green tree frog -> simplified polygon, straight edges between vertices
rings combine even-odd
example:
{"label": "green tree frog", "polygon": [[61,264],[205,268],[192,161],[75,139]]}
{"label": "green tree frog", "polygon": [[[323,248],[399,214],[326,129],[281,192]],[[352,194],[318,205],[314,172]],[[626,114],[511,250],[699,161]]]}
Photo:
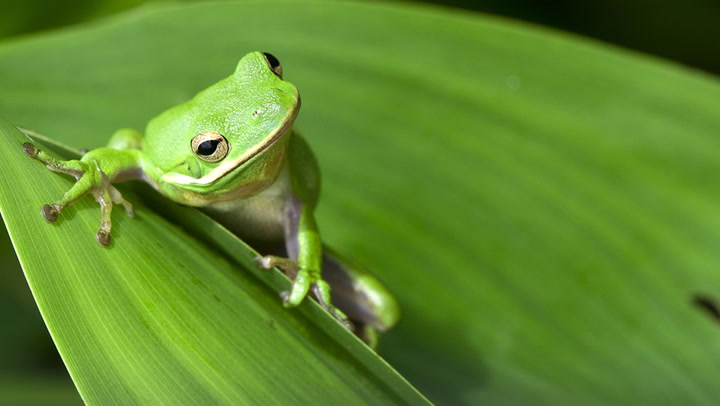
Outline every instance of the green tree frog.
{"label": "green tree frog", "polygon": [[130,129],[119,129],[111,138],[107,146],[85,153],[80,160],[59,161],[30,143],[22,145],[27,154],[43,162],[51,170],[74,176],[77,181],[58,202],[42,206],[42,214],[47,221],[54,222],[63,209],[88,192],[92,194],[101,207],[101,222],[95,238],[102,247],[110,244],[112,203],[122,204],[132,217],[132,208],[112,183],[141,178],[162,194],[180,204],[198,207],[263,253],[277,254],[258,257],[255,262],[262,268],[280,267],[294,280],[290,291],[280,293],[286,307],[295,307],[311,292],[321,305],[338,320],[370,341],[374,341],[375,329],[384,330],[395,324],[399,316],[397,303],[380,282],[360,267],[350,263],[323,247],[314,215],[319,193],[319,172],[317,162],[307,143],[292,127],[300,106],[300,96],[295,86],[282,78],[282,68],[278,60],[269,53],[252,52],[242,58],[231,76],[202,91],[190,100],[166,111],[150,121],[144,135]]}

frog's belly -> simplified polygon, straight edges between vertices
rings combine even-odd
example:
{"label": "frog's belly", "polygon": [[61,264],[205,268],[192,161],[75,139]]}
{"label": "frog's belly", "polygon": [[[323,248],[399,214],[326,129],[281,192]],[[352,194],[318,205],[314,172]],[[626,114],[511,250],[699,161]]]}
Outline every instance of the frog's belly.
{"label": "frog's belly", "polygon": [[286,217],[285,211],[287,202],[290,195],[290,185],[288,173],[284,169],[273,184],[258,194],[248,198],[229,201],[215,202],[201,209],[242,239],[250,243],[270,243],[284,240],[284,225]]}

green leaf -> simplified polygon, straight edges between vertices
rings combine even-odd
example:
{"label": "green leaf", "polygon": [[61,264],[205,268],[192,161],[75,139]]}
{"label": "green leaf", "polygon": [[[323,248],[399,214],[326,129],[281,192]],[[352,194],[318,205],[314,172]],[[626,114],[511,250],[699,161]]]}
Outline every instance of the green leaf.
{"label": "green leaf", "polygon": [[[323,399],[334,403],[419,402],[423,400],[395,373],[339,325],[315,308],[293,313],[284,309],[275,291],[258,281],[257,275],[280,287],[279,274],[268,278],[252,265],[253,251],[210,220],[191,209],[160,203],[153,207],[169,216],[194,216],[198,233],[177,228],[140,203],[137,218],[116,216],[113,245],[103,250],[94,240],[92,230],[98,226],[98,208],[90,198],[75,204],[75,212],[56,225],[46,225],[40,216],[27,217],[28,202],[50,201],[68,187],[68,179],[50,175],[43,166],[18,152],[25,137],[4,121],[0,125],[1,149],[7,152],[8,170],[2,180],[1,190],[10,191],[18,178],[27,180],[18,193],[4,193],[0,203],[17,251],[43,317],[85,401],[102,404],[211,402],[232,404],[256,402],[285,403],[292,401],[307,403]],[[205,235],[215,235],[233,248],[233,258],[226,258],[197,239]],[[131,201],[142,201],[139,192],[125,193]]]}
{"label": "green leaf", "polygon": [[[79,149],[101,146],[117,127],[142,128],[151,117],[229,74],[241,55],[252,50],[272,51],[283,63],[286,78],[298,85],[304,101],[298,125],[317,153],[325,177],[318,218],[326,241],[376,270],[399,299],[405,319],[382,339],[380,353],[428,397],[443,404],[714,404],[720,394],[715,381],[720,363],[717,322],[692,301],[700,294],[707,305],[720,296],[720,218],[715,173],[719,170],[720,86],[714,78],[642,56],[537,28],[443,9],[407,5],[295,2],[228,3],[145,8],[118,19],[0,46],[0,116]],[[89,198],[80,202],[55,225],[44,224],[35,207],[58,197],[70,183],[21,155],[17,138],[3,150],[2,211],[32,286],[44,280],[47,288],[34,290],[51,331],[83,395],[104,396],[184,396],[183,390],[241,397],[249,378],[255,396],[294,394],[328,400],[317,384],[351,400],[420,401],[409,387],[310,303],[290,312],[281,308],[274,293],[283,282],[276,274],[261,274],[249,265],[250,252],[240,248],[241,258],[228,257],[227,236],[189,210],[147,201],[134,220],[115,212],[115,243],[109,251],[95,246],[92,235],[97,225],[97,209]],[[98,268],[86,256],[168,264],[140,273]],[[142,319],[149,326],[162,326],[152,314],[168,321],[166,327],[145,331],[111,307],[140,310],[155,292],[163,295]],[[181,330],[182,323],[206,323],[197,315],[210,308],[223,325],[207,330]],[[155,214],[158,210],[189,230],[207,229],[221,242],[199,241]],[[88,321],[66,336],[55,330],[81,319]],[[109,303],[105,311],[86,306],[97,294]],[[60,272],[45,268],[72,261],[79,263]],[[200,277],[208,291],[197,295],[182,294],[202,290],[193,280]],[[135,378],[133,373],[158,376],[160,381]],[[221,360],[232,360],[232,367],[210,367]],[[150,362],[165,356],[173,368]],[[221,292],[221,302],[213,303],[208,292]],[[58,308],[42,304],[54,297]],[[96,384],[112,376],[113,385]],[[21,199],[9,210],[9,199]]]}

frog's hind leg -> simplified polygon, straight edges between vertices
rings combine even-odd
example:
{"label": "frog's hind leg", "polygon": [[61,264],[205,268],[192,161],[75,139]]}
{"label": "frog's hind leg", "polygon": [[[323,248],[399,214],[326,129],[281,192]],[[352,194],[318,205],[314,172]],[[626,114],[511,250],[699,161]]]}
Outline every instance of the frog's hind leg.
{"label": "frog's hind leg", "polygon": [[358,263],[327,246],[323,246],[323,269],[324,278],[332,287],[332,302],[345,313],[355,326],[355,334],[372,347],[377,347],[379,338],[378,332],[384,332],[396,325],[400,317],[399,305],[390,293],[370,271]]}

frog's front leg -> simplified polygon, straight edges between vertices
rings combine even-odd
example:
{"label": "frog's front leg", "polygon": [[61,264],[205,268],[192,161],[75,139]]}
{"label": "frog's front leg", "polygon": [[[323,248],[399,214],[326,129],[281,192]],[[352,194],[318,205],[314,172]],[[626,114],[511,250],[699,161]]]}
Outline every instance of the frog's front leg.
{"label": "frog's front leg", "polygon": [[322,277],[322,245],[312,206],[302,203],[298,198],[294,198],[288,203],[286,229],[286,241],[287,249],[290,259],[274,256],[265,256],[258,258],[257,265],[264,269],[275,267],[282,269],[294,281],[290,290],[281,293],[285,307],[294,307],[299,305],[309,292],[313,293],[319,304],[350,330],[354,330],[346,315],[332,304],[329,284]]}
{"label": "frog's front leg", "polygon": [[[105,246],[110,245],[111,215],[113,203],[123,204],[129,216],[134,216],[131,204],[124,199],[121,193],[110,183],[122,174],[132,173],[134,168],[137,168],[138,150],[118,150],[110,148],[102,148],[91,151],[83,156],[80,160],[57,160],[45,152],[40,150],[27,141],[23,146],[23,150],[31,157],[43,162],[47,168],[53,171],[67,174],[76,178],[76,182],[64,195],[59,201],[42,206],[42,216],[49,222],[55,222],[62,210],[87,193],[91,193],[101,207],[101,223],[95,237],[100,245]],[[123,176],[124,180],[133,177]]]}

